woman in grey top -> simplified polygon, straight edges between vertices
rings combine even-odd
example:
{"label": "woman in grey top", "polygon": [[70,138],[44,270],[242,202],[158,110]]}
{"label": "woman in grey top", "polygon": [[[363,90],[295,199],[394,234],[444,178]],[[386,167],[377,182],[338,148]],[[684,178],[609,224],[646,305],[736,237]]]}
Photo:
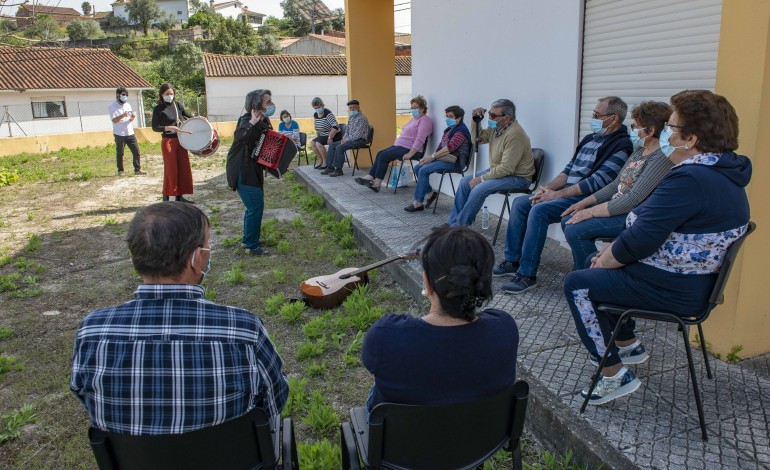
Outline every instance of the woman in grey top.
{"label": "woman in grey top", "polygon": [[671,113],[670,105],[662,102],[645,101],[632,110],[633,123],[630,127],[630,136],[635,149],[623,167],[615,180],[592,195],[574,204],[562,213],[562,228],[573,253],[574,269],[583,269],[587,258],[597,250],[593,240],[600,238],[616,238],[625,228],[626,215],[635,207],[644,201],[674,165],[659,149],[659,136]]}

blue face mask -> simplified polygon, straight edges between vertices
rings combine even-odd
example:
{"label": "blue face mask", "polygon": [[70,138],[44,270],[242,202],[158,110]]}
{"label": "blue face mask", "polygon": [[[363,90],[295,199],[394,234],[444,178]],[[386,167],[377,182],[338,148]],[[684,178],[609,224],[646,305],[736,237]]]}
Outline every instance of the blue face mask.
{"label": "blue face mask", "polygon": [[452,127],[456,125],[457,124],[457,120],[456,119],[446,118],[445,120],[447,127]]}
{"label": "blue face mask", "polygon": [[669,141],[672,133],[667,126],[661,133],[659,138],[659,142],[660,150],[666,157],[670,157],[673,152],[677,149],[683,148],[687,149],[687,146],[672,146]]}
{"label": "blue face mask", "polygon": [[124,103],[127,102],[128,98],[128,97],[124,95],[120,95],[119,98],[120,101]]}
{"label": "blue face mask", "polygon": [[602,135],[606,132],[606,128],[603,127],[604,121],[601,119],[592,118],[590,122],[590,127],[591,129],[595,134]]}
{"label": "blue face mask", "polygon": [[359,111],[350,111],[350,117],[353,117],[359,114]]}
{"label": "blue face mask", "polygon": [[629,133],[629,136],[633,145],[635,149],[643,146],[644,140],[647,137],[641,137],[640,138],[638,129],[631,129]]}
{"label": "blue face mask", "polygon": [[272,116],[275,112],[276,108],[275,105],[271,105],[262,113],[267,117],[268,117]]}
{"label": "blue face mask", "polygon": [[288,125],[291,121],[291,118],[287,116],[283,118],[283,122]]}
{"label": "blue face mask", "polygon": [[488,127],[491,129],[496,129],[497,127],[497,122],[491,119],[489,119],[488,122]]}
{"label": "blue face mask", "polygon": [[412,117],[414,118],[418,118],[420,114],[420,113],[418,109],[412,109],[411,112]]}
{"label": "blue face mask", "polygon": [[321,116],[323,114],[324,108],[319,108],[317,109],[316,109],[315,113],[317,116]]}
{"label": "blue face mask", "polygon": [[[201,284],[211,269],[211,249],[201,248],[202,251],[209,251],[209,259],[207,265],[207,267],[205,271],[201,271],[201,278],[199,282],[199,284]],[[195,258],[194,260],[195,252],[193,255],[193,260],[192,258],[191,264],[195,265]]]}

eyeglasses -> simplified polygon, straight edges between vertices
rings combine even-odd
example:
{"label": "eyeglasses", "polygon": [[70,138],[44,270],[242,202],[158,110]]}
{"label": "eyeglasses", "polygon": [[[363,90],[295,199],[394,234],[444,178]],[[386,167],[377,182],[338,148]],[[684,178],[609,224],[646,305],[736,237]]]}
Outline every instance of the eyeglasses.
{"label": "eyeglasses", "polygon": [[680,129],[684,127],[682,126],[676,125],[672,125],[667,122],[664,125],[664,130],[666,130],[670,133],[678,133],[679,131],[672,130],[672,128],[675,128]]}
{"label": "eyeglasses", "polygon": [[593,112],[592,117],[594,119],[600,119],[605,118],[610,116],[614,116],[615,115],[611,113],[605,114],[598,114],[597,112]]}
{"label": "eyeglasses", "polygon": [[498,114],[500,115],[490,112],[489,115],[490,118],[494,120],[506,116],[503,114]]}
{"label": "eyeglasses", "polygon": [[126,96],[127,98],[128,94],[124,93],[121,93],[120,96]]}
{"label": "eyeglasses", "polygon": [[643,126],[631,123],[629,127],[633,130],[644,130],[648,128],[648,126]]}

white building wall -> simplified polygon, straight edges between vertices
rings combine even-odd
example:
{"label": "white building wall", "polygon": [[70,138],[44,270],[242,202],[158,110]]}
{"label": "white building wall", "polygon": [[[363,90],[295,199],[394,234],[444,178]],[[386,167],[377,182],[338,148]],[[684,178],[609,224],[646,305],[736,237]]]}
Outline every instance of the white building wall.
{"label": "white building wall", "polygon": [[[5,117],[6,110],[12,119],[4,120],[0,128],[0,137],[19,136],[28,136],[110,130],[112,125],[107,108],[110,103],[115,100],[115,89],[107,90],[38,90],[22,92],[0,92],[0,117]],[[33,118],[32,104],[33,98],[63,98],[65,101],[67,117]],[[133,126],[141,128],[144,118],[141,112],[139,90],[129,90],[129,102],[137,116]],[[90,145],[87,141],[82,146]]]}
{"label": "white building wall", "polygon": [[[278,111],[286,109],[295,117],[311,117],[313,112],[311,102],[314,97],[321,97],[327,107],[338,115],[347,115],[346,103],[348,99],[347,76],[293,76],[291,77],[209,77],[205,79],[208,114],[211,121],[231,120],[242,114],[245,95],[252,90],[261,88],[270,90]],[[411,96],[411,77],[399,75],[396,79],[396,96]],[[361,103],[362,109],[366,113],[366,103]]]}
{"label": "white building wall", "polygon": [[[497,98],[510,98],[517,106],[517,117],[530,138],[533,146],[545,151],[545,167],[541,182],[545,184],[560,172],[572,156],[577,140],[577,118],[578,114],[583,2],[557,0],[422,0],[412,3],[412,21],[413,93],[422,94],[427,98],[435,130],[430,146],[435,146],[437,137],[443,127],[443,108],[456,103],[465,109],[468,124],[471,109],[478,107],[489,108],[490,103]],[[490,212],[500,214],[502,195],[488,198]],[[481,146],[479,168],[488,168],[487,146]],[[551,226],[551,235],[561,237],[561,230],[556,226]],[[451,187],[445,182],[444,191],[451,193]]]}
{"label": "white building wall", "polygon": [[237,4],[232,4],[223,8],[216,8],[215,11],[221,15],[226,18],[237,19],[242,12],[242,7]]}
{"label": "white building wall", "polygon": [[[183,22],[188,20],[190,15],[190,8],[187,0],[161,0],[157,2],[161,11],[171,13],[178,21]],[[118,5],[113,5],[113,12],[114,16],[122,18],[129,22],[129,19],[125,4],[120,4]]]}

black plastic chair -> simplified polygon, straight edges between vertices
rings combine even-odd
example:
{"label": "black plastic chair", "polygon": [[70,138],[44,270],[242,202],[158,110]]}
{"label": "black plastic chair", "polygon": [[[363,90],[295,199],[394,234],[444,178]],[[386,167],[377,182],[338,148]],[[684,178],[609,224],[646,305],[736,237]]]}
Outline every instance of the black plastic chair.
{"label": "black plastic chair", "polygon": [[[465,176],[465,172],[467,172],[472,161],[473,143],[471,142],[466,142],[458,157],[459,166],[451,169],[434,172],[441,175],[439,186],[436,190],[437,194],[436,199],[434,202],[433,215],[435,213],[440,197],[443,180],[445,175],[460,174],[462,178]],[[456,196],[456,190],[453,181],[453,179],[450,175],[449,179],[453,192],[453,196]]]}
{"label": "black plastic chair", "polygon": [[352,408],[350,412],[351,423],[341,423],[341,445],[343,469],[357,470],[363,467],[373,469],[473,469],[479,467],[502,448],[512,453],[513,469],[521,469],[520,437],[523,431],[530,386],[524,381],[518,381],[503,392],[493,397],[475,402],[451,405],[405,405],[389,403],[380,404],[373,409],[367,423],[365,407]]}
{"label": "black plastic chair", "polygon": [[297,166],[300,166],[301,162],[302,154],[304,154],[306,161],[306,165],[310,164],[309,163],[309,159],[306,144],[307,146],[307,134],[301,131],[299,134],[300,139],[300,143],[298,147],[297,157],[298,159]]}
{"label": "black plastic chair", "polygon": [[632,307],[607,304],[600,304],[597,308],[601,311],[620,316],[609,342],[606,350],[594,375],[586,397],[581,407],[581,414],[585,411],[590,397],[599,379],[600,373],[605,364],[611,348],[614,343],[623,323],[632,318],[640,318],[677,324],[682,334],[688,361],[689,371],[697,408],[703,440],[708,441],[702,402],[695,371],[689,339],[689,325],[697,325],[703,355],[708,379],[713,378],[702,327],[702,323],[708,318],[712,310],[718,305],[722,304],[724,299],[723,292],[735,260],[740,249],[746,239],[757,227],[754,223],[750,222],[746,233],[732,244],[726,251],[720,271],[709,299],[709,303],[704,311],[692,316],[681,316],[670,312],[646,310],[642,307]]}
{"label": "black plastic chair", "polygon": [[537,148],[533,148],[532,151],[535,169],[535,175],[532,183],[529,187],[521,189],[516,189],[500,191],[495,193],[504,195],[504,202],[499,217],[492,245],[494,246],[498,237],[502,221],[505,213],[507,212],[510,218],[510,205],[509,196],[513,194],[531,194],[534,190],[538,188],[544,164],[544,153],[542,149]]}
{"label": "black plastic chair", "polygon": [[[280,417],[270,420],[263,408],[254,408],[243,416],[212,427],[182,434],[138,436],[102,431],[92,427],[89,430],[89,439],[100,470],[181,468],[188,469],[269,469],[298,470],[298,461],[292,421],[288,418],[284,419],[282,431]],[[281,455],[281,467],[277,465]],[[283,446],[279,454],[281,439]]]}
{"label": "black plastic chair", "polygon": [[[356,170],[359,169],[357,161],[358,157],[358,153],[360,149],[367,149],[370,156],[370,161],[373,166],[373,159],[372,155],[371,148],[373,142],[374,134],[374,129],[370,124],[369,128],[367,138],[365,145],[351,148],[350,150],[353,155],[354,161],[352,175],[354,175]],[[346,160],[350,166],[349,160],[346,152]]]}

